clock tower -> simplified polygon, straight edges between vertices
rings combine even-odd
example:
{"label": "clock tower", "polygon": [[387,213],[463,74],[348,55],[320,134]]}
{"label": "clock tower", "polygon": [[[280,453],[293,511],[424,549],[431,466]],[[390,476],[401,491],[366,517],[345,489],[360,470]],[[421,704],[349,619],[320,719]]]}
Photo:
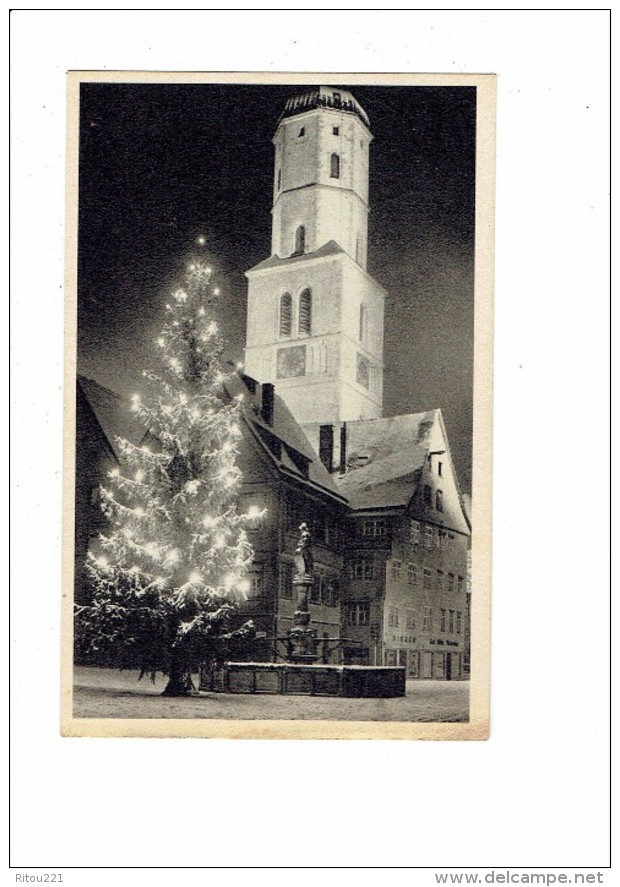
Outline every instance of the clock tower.
{"label": "clock tower", "polygon": [[320,426],[382,416],[384,291],[366,271],[367,252],[369,149],[372,138],[366,113],[350,92],[329,87],[305,90],[288,100],[279,121],[273,141],[275,148],[272,219],[272,255],[248,271],[248,305],[245,371],[259,381],[273,383],[318,452]]}

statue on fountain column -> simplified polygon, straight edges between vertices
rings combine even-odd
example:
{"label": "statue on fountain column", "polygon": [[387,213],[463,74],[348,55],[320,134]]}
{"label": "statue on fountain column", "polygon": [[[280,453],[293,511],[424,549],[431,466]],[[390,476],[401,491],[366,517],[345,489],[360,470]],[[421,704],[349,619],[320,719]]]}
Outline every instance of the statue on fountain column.
{"label": "statue on fountain column", "polygon": [[300,537],[294,556],[297,577],[308,577],[312,576],[314,569],[312,546],[312,538],[306,523],[302,523],[299,528],[300,532]]}

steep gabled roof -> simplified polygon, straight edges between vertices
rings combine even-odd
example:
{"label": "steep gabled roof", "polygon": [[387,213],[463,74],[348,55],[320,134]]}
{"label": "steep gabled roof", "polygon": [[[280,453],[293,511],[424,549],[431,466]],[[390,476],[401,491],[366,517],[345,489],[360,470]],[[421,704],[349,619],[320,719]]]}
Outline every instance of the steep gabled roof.
{"label": "steep gabled roof", "polygon": [[285,258],[281,258],[275,254],[257,264],[247,271],[246,275],[256,271],[279,267],[313,259],[338,255],[346,253],[336,241],[332,240],[312,252],[296,254]]}
{"label": "steep gabled roof", "polygon": [[[281,472],[344,501],[345,495],[337,486],[332,475],[328,472],[284,401],[274,393],[272,424],[268,424],[262,416],[262,386],[254,380],[246,377],[234,376],[226,384],[227,393],[232,397],[243,394],[243,415],[247,426],[269,455],[272,461]],[[307,465],[307,473],[303,469]]]}
{"label": "steep gabled roof", "polygon": [[124,398],[93,380],[78,375],[77,383],[88,403],[104,435],[116,458],[120,458],[117,445],[116,438],[121,437],[136,445],[140,443],[148,430],[132,415],[129,402]]}
{"label": "steep gabled roof", "polygon": [[458,532],[468,533],[471,524],[451,458],[447,435],[440,408],[422,413],[406,414],[383,419],[361,420],[347,423],[347,472],[338,478],[339,489],[348,498],[350,506],[354,511],[389,508],[405,508],[421,489],[421,485],[437,484],[438,479],[435,473],[429,474],[428,455],[442,455],[444,470],[440,485],[442,493],[443,508],[439,509],[434,504],[429,506],[418,498],[418,508],[422,508],[426,519],[448,525]]}
{"label": "steep gabled roof", "polygon": [[431,432],[437,417],[437,410],[385,418],[347,422],[347,462],[349,470],[338,478],[338,487],[349,500],[351,507],[356,510],[367,508],[406,506],[415,492],[422,468],[429,449]]}

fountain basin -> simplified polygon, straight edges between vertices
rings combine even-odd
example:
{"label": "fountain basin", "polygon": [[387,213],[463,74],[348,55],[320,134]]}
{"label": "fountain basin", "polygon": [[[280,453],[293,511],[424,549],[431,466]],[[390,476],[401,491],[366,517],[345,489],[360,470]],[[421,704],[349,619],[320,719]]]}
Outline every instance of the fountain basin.
{"label": "fountain basin", "polygon": [[391,698],[405,695],[406,671],[404,667],[381,666],[280,663],[228,662],[214,671],[208,664],[201,668],[200,690],[205,692],[324,696],[359,698]]}

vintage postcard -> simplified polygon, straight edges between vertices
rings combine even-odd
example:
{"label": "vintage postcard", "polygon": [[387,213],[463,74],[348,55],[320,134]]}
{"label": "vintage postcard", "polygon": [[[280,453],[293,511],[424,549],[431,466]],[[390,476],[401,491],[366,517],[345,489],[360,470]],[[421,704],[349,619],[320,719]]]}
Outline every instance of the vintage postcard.
{"label": "vintage postcard", "polygon": [[66,736],[116,736],[480,740],[489,736],[491,545],[492,320],[496,77],[492,75],[220,74],[69,72],[68,111],[62,733]]}

